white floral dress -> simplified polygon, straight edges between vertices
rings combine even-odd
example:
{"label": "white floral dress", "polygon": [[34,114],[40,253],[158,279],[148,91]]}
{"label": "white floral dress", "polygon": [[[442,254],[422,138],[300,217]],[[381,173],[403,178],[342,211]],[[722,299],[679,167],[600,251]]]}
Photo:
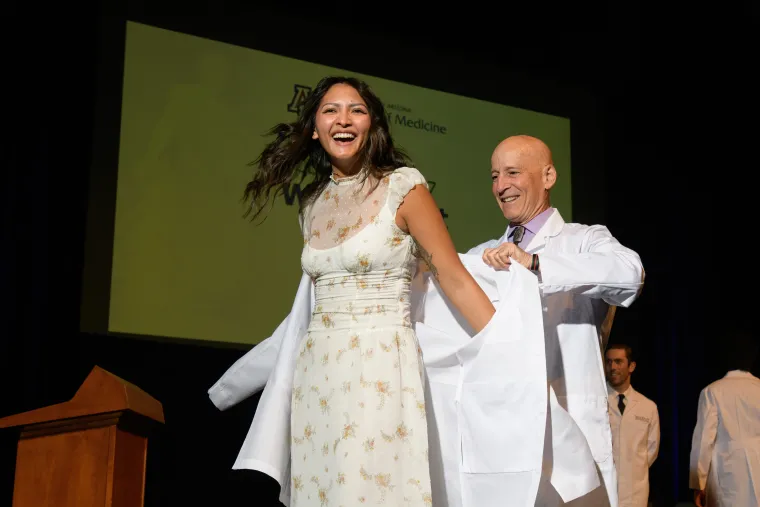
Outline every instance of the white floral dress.
{"label": "white floral dress", "polygon": [[294,377],[291,420],[292,506],[351,507],[363,505],[432,506],[421,354],[410,320],[410,287],[416,264],[413,239],[395,225],[396,211],[407,193],[417,184],[427,185],[417,169],[401,167],[378,182],[354,178],[331,181],[303,215],[304,246],[301,265],[315,282],[315,308],[309,328],[300,345]]}

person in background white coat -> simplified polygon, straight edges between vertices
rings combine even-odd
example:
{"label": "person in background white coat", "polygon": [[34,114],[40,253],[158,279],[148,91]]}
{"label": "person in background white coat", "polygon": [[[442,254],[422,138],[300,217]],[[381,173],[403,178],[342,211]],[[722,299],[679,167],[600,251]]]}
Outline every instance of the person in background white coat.
{"label": "person in background white coat", "polygon": [[609,415],[612,434],[613,451],[618,478],[618,507],[647,507],[649,497],[649,469],[657,458],[660,441],[660,429],[658,409],[654,402],[635,390],[631,385],[631,376],[637,365],[633,359],[631,347],[621,344],[614,344],[609,346],[605,354],[609,396]]}
{"label": "person in background white coat", "polygon": [[547,437],[544,454],[544,471],[536,505],[543,507],[570,505],[575,506],[617,506],[617,482],[613,457],[607,403],[607,391],[602,357],[605,321],[615,306],[629,307],[639,295],[644,283],[644,272],[639,255],[619,243],[604,226],[566,223],[557,209],[551,207],[550,191],[558,178],[550,150],[542,140],[530,136],[518,135],[506,139],[497,146],[491,158],[492,191],[503,214],[510,223],[504,235],[472,248],[467,254],[482,254],[484,261],[496,269],[507,269],[514,261],[537,273],[542,300],[548,382],[550,391],[581,429],[586,438],[603,482],[597,489],[568,503],[564,500],[572,486],[571,481],[560,480],[553,472],[553,463],[563,458],[553,455]]}
{"label": "person in background white coat", "polygon": [[699,398],[697,420],[693,434],[690,458],[690,488],[694,490],[694,502],[699,507],[757,507],[760,503],[760,380],[749,372],[758,353],[758,339],[745,330],[735,329],[720,339],[721,350],[734,356],[730,371],[722,378],[712,383],[702,390]]}

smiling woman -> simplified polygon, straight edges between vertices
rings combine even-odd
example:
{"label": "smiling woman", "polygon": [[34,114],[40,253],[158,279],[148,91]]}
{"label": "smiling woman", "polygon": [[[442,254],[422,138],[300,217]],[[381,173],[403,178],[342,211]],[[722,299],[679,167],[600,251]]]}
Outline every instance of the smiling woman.
{"label": "smiling woman", "polygon": [[[254,178],[245,188],[244,199],[251,201],[251,208],[245,213],[253,219],[259,216],[266,204],[273,203],[277,196],[291,183],[304,181],[313,176],[312,182],[304,189],[301,200],[301,210],[326,187],[334,173],[337,177],[361,173],[363,178],[371,175],[378,181],[389,172],[397,168],[410,165],[407,155],[395,146],[390,133],[383,104],[366,83],[351,77],[327,77],[320,81],[304,104],[296,122],[276,125],[268,134],[277,136],[252,164],[257,168]],[[332,139],[334,134],[341,134],[340,139]],[[334,167],[332,155],[336,155]],[[353,134],[353,141],[347,140]]]}
{"label": "smiling woman", "polygon": [[337,178],[355,175],[361,171],[361,149],[368,134],[372,123],[368,113],[368,107],[356,89],[349,84],[339,83],[331,87],[324,96],[317,112],[314,132],[312,138],[318,140],[330,157],[333,168],[333,176]]}
{"label": "smiling woman", "polygon": [[[292,506],[385,504],[426,507],[432,503],[427,454],[428,450],[422,359],[410,318],[411,283],[418,265],[415,254],[423,258],[450,300],[477,331],[484,327],[495,311],[493,305],[462,264],[423,175],[409,166],[405,156],[394,147],[382,103],[364,82],[349,78],[325,78],[316,86],[295,123],[273,128],[276,137],[257,160],[257,172],[244,194],[256,203],[269,200],[270,194],[296,178],[315,177],[302,198],[300,214],[304,245],[301,257],[302,269],[311,279],[314,290],[314,308],[306,334],[295,337],[298,353],[287,362],[293,365],[290,413],[291,501]],[[239,467],[261,468],[262,458],[248,447]],[[261,206],[254,211],[254,217],[262,212]]]}

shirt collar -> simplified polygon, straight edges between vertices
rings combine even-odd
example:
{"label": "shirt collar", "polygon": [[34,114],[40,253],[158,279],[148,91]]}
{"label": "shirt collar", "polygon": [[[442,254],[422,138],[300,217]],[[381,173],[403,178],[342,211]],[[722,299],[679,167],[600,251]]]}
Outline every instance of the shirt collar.
{"label": "shirt collar", "polygon": [[[534,235],[535,235],[546,222],[551,215],[556,210],[552,207],[550,207],[545,210],[537,215],[529,221],[523,225],[526,231]],[[507,238],[511,238],[515,228],[510,224],[507,229]]]}
{"label": "shirt collar", "polygon": [[634,391],[632,387],[632,383],[623,393],[618,393],[613,387],[608,384],[607,383],[608,391],[608,392],[610,396],[614,396],[616,399],[619,394],[623,394],[624,395],[626,399],[631,399],[630,398]]}

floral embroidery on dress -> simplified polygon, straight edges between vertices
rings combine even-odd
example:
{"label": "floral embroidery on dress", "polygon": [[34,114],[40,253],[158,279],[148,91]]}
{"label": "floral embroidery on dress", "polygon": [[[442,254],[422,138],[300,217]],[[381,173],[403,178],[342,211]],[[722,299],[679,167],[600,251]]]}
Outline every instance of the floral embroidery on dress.
{"label": "floral embroidery on dress", "polygon": [[410,507],[431,507],[425,407],[421,355],[409,318],[411,280],[416,269],[412,238],[395,226],[395,213],[408,192],[425,179],[414,169],[400,168],[378,181],[330,183],[303,211],[302,228],[304,243],[301,266],[314,282],[315,307],[311,323],[298,349],[291,400],[291,452],[291,507],[346,507],[354,505],[382,505]]}
{"label": "floral embroidery on dress", "polygon": [[385,245],[394,248],[401,246],[406,238],[406,236],[399,232],[394,232],[393,236],[389,237],[386,241]]}

